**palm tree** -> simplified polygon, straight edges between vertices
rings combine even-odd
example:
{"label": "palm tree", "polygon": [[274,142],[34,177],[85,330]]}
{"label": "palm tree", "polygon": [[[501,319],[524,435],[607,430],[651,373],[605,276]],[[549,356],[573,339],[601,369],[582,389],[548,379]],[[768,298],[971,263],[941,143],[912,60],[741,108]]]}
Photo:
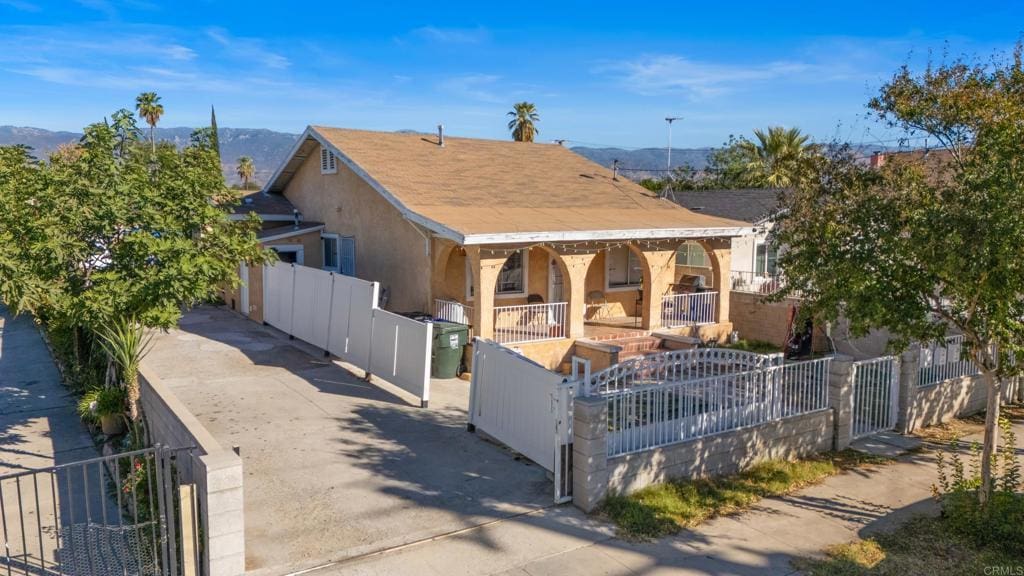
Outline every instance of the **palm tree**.
{"label": "palm tree", "polygon": [[236,172],[243,181],[243,190],[247,190],[249,186],[249,183],[254,174],[255,168],[252,158],[248,156],[243,156],[238,159],[238,162]]}
{"label": "palm tree", "polygon": [[738,146],[748,157],[747,171],[752,176],[753,184],[764,185],[773,188],[781,188],[795,185],[801,177],[806,160],[813,150],[813,145],[808,143],[809,136],[802,134],[798,128],[787,129],[779,126],[772,126],[765,131],[758,129],[753,130],[757,142],[743,139]]}
{"label": "palm tree", "polygon": [[155,126],[164,112],[164,108],[160,102],[160,97],[154,92],[145,92],[138,95],[136,102],[136,109],[140,118],[145,119],[150,127],[150,137],[152,149],[155,153]]}
{"label": "palm tree", "polygon": [[513,110],[506,114],[514,118],[508,122],[508,129],[512,132],[513,140],[523,142],[533,142],[535,135],[539,133],[535,125],[539,120],[539,116],[533,103],[523,101],[513,105]]}

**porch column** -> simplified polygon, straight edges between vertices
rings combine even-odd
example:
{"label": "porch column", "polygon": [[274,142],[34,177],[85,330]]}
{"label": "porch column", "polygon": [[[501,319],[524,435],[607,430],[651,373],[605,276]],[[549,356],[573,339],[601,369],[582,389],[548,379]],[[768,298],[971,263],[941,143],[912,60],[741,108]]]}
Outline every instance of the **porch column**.
{"label": "porch column", "polygon": [[567,337],[572,338],[580,338],[584,336],[584,330],[586,306],[586,278],[589,267],[596,256],[596,254],[574,254],[570,255],[558,254],[568,273],[566,279],[569,285],[567,312],[568,316]]}
{"label": "porch column", "polygon": [[645,248],[640,251],[644,262],[643,279],[642,326],[646,330],[651,330],[662,326],[662,299],[664,295],[668,294],[674,279],[675,267],[676,249],[652,248]]}
{"label": "porch column", "polygon": [[429,300],[425,310],[432,314],[434,309],[434,299],[444,296],[444,289],[446,278],[448,261],[453,251],[459,249],[457,244],[449,240],[435,237],[432,239],[431,260],[431,276]]}
{"label": "porch column", "polygon": [[718,294],[718,301],[716,306],[717,316],[716,321],[721,324],[730,322],[730,311],[731,279],[730,275],[731,265],[731,239],[726,239],[700,240],[699,242],[711,259],[713,281],[713,285]]}
{"label": "porch column", "polygon": [[475,336],[490,339],[494,339],[494,297],[498,276],[507,258],[505,254],[493,255],[486,250],[482,251],[479,246],[466,246],[466,256],[470,263],[469,267],[473,278],[472,283],[474,288],[473,313],[473,328]]}

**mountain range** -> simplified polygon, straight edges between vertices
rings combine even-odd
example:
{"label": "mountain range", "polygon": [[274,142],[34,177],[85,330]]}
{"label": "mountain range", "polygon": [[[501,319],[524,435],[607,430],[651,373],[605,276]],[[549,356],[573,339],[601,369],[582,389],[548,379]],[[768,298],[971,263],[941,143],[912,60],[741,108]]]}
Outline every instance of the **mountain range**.
{"label": "mountain range", "polygon": [[[235,160],[243,155],[252,158],[256,167],[255,181],[262,183],[267,180],[292,148],[298,134],[261,129],[237,128],[219,128],[218,133],[223,161],[222,169],[229,184],[241,181],[235,172]],[[667,149],[661,148],[627,149],[584,147],[571,147],[570,149],[597,163],[610,168],[617,159],[624,175],[635,178],[656,175],[665,170]],[[0,145],[22,144],[32,148],[36,157],[45,158],[61,144],[76,142],[80,139],[81,133],[48,130],[30,127],[0,126]],[[684,149],[672,149],[672,167],[686,165],[696,168],[704,168],[711,148]],[[156,128],[156,139],[170,141],[180,146],[188,143],[192,127]]]}
{"label": "mountain range", "polygon": [[[218,132],[225,178],[229,184],[239,183],[240,179],[235,172],[236,160],[242,156],[251,156],[256,168],[255,179],[256,183],[265,183],[284,160],[299,135],[263,129],[237,128],[220,128]],[[636,180],[664,175],[667,161],[667,150],[663,148],[644,148],[636,149],[576,146],[571,150],[609,169],[617,159],[621,174]],[[61,144],[75,142],[81,138],[81,133],[48,130],[29,127],[0,126],[0,145],[23,144],[31,147],[38,158],[45,158]],[[713,148],[673,148],[671,152],[672,167],[688,166],[698,170],[706,167]],[[183,146],[188,143],[192,127],[156,128],[156,137]],[[877,150],[885,150],[884,145],[859,149],[861,154],[868,154]],[[399,132],[413,132],[408,129]]]}

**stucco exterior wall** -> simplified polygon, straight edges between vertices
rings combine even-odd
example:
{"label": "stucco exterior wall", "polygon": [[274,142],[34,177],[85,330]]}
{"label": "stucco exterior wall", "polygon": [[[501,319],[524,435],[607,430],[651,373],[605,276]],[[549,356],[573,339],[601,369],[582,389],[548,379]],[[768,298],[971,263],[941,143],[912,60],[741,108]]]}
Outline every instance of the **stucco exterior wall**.
{"label": "stucco exterior wall", "polygon": [[[781,302],[765,302],[763,296],[744,292],[730,291],[730,321],[741,339],[766,341],[781,347],[784,346],[788,337],[791,309],[799,304],[798,300],[787,299]],[[820,352],[828,350],[828,342],[821,328],[816,326],[813,333],[812,347],[815,352]]]}
{"label": "stucco exterior wall", "polygon": [[317,153],[306,160],[286,187],[284,194],[308,220],[325,222],[324,232],[355,237],[356,277],[379,282],[382,291],[387,290],[389,294],[387,309],[398,311],[432,310],[430,278],[430,259],[427,254],[426,241],[419,231],[373,188],[339,161],[337,174],[320,174],[319,157]]}
{"label": "stucco exterior wall", "polygon": [[[595,319],[638,315],[637,300],[639,291],[635,289],[607,289],[606,284],[606,271],[605,252],[601,251],[595,257],[588,269],[585,282],[587,301],[592,304],[603,304],[599,307],[593,307],[587,310],[587,319]],[[591,299],[590,294],[599,292],[603,294],[603,300]]]}

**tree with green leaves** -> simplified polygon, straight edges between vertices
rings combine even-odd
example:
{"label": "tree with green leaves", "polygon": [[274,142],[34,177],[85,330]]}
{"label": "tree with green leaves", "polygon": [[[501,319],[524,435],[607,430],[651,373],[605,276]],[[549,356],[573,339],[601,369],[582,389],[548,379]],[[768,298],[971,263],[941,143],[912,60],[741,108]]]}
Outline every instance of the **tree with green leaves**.
{"label": "tree with green leaves", "polygon": [[754,129],[755,141],[745,139],[738,143],[739,148],[747,158],[747,177],[750,181],[759,183],[768,188],[783,188],[795,185],[806,174],[807,160],[811,154],[812,148],[807,135],[802,134],[798,128],[785,128],[773,125],[766,130]]}
{"label": "tree with green leaves", "polygon": [[754,129],[755,140],[730,135],[728,141],[709,155],[708,164],[703,170],[687,166],[678,168],[671,174],[671,185],[678,190],[696,189],[783,188],[795,185],[813,172],[814,159],[820,152],[818,147],[809,143],[809,138],[796,128],[771,127],[766,130]]}
{"label": "tree with green leaves", "polygon": [[881,170],[870,169],[847,147],[835,148],[816,162],[818,178],[803,180],[797,188],[782,195],[783,207],[775,228],[775,243],[786,246],[778,262],[788,281],[784,294],[802,290],[805,310],[826,322],[846,318],[855,337],[873,328],[885,328],[894,335],[892,346],[898,350],[913,342],[936,342],[953,330],[964,335],[966,349],[984,379],[988,394],[978,496],[983,508],[992,492],[992,457],[996,449],[1001,395],[1007,380],[1015,375],[1024,356],[1024,265],[1019,254],[1024,243],[1024,171],[1024,70],[1019,50],[1004,62],[979,63],[963,58],[915,73],[905,66],[870,100],[869,109],[893,128],[930,136],[952,153],[947,172],[938,177],[925,164],[908,162],[886,164]]}
{"label": "tree with green leaves", "polygon": [[[98,354],[100,329],[128,318],[147,328],[167,328],[175,325],[184,308],[213,299],[224,285],[237,284],[238,262],[263,262],[270,258],[257,241],[258,218],[234,222],[228,215],[240,196],[226,188],[216,155],[201,137],[180,150],[170,143],[162,143],[152,148],[136,143],[119,151],[118,129],[105,122],[88,126],[79,144],[58,149],[47,161],[36,161],[24,147],[0,147],[0,299],[16,312],[33,312],[55,329],[68,332],[70,362],[83,366]],[[97,385],[96,380],[80,385]]]}
{"label": "tree with green leaves", "polygon": [[219,144],[219,134],[217,122],[214,108],[211,104],[211,120],[210,122],[211,144],[219,160],[221,157],[221,152]]}
{"label": "tree with green leaves", "polygon": [[533,142],[536,136],[539,132],[536,127],[536,123],[540,120],[539,116],[533,103],[523,101],[513,105],[513,110],[506,114],[512,118],[508,123],[508,129],[511,131],[513,139],[520,142]]}
{"label": "tree with green leaves", "polygon": [[236,170],[237,175],[243,180],[243,190],[248,190],[250,181],[253,177],[255,172],[255,167],[252,158],[248,156],[243,156],[238,159]]}
{"label": "tree with green leaves", "polygon": [[136,99],[136,109],[140,118],[144,119],[150,127],[150,138],[152,150],[155,152],[155,128],[157,123],[164,113],[164,108],[160,101],[160,97],[154,92],[145,92],[138,95]]}

